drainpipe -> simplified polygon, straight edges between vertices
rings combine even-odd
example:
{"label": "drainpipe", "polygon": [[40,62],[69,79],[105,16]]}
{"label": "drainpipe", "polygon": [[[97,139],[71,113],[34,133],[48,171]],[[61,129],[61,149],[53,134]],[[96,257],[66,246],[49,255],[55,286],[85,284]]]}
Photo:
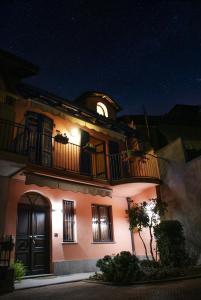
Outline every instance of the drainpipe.
{"label": "drainpipe", "polygon": [[[134,256],[135,254],[135,247],[134,238],[133,231],[130,231],[131,239],[132,253]],[[131,203],[133,203],[133,201],[130,197],[126,197],[128,208],[128,213],[131,207]]]}

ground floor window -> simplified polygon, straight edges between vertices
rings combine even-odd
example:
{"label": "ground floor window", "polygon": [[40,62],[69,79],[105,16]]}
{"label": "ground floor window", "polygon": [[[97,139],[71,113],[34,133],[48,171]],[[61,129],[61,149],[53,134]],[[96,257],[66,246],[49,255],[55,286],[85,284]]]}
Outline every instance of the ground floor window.
{"label": "ground floor window", "polygon": [[74,211],[74,201],[64,200],[63,201],[63,241],[66,242],[73,242],[75,241],[74,234],[75,236],[74,229],[75,220],[74,222],[75,215]]}
{"label": "ground floor window", "polygon": [[92,204],[92,221],[93,241],[96,242],[106,242],[113,241],[112,222],[112,208],[111,206],[107,206],[99,205]]}

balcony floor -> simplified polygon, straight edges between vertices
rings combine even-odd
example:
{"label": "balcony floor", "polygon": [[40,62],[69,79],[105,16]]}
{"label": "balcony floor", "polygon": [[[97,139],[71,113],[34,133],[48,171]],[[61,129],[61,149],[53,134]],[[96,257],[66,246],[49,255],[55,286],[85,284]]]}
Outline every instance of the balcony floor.
{"label": "balcony floor", "polygon": [[124,198],[128,197],[132,197],[140,193],[145,190],[156,186],[160,184],[159,179],[158,182],[152,183],[154,182],[136,182],[121,184],[113,186],[113,196],[116,196]]}
{"label": "balcony floor", "polygon": [[26,166],[27,158],[24,156],[17,154],[1,151],[0,152],[0,176],[10,176],[14,174]]}

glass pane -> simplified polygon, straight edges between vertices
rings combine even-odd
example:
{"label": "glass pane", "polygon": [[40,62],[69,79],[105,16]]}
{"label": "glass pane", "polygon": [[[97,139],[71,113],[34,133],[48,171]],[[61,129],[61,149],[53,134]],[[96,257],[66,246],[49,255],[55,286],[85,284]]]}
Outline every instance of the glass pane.
{"label": "glass pane", "polygon": [[109,223],[109,207],[104,206],[100,206],[100,230],[101,240],[104,241],[110,240],[110,236]]}
{"label": "glass pane", "polygon": [[108,206],[92,205],[92,220],[93,240],[96,241],[110,241],[112,240],[111,221],[111,215],[110,210],[111,212],[111,207]]}
{"label": "glass pane", "polygon": [[63,203],[63,240],[66,241],[74,241],[74,202],[72,201],[68,201],[64,200]]}
{"label": "glass pane", "polygon": [[98,206],[94,205],[92,205],[92,225],[93,237],[93,241],[98,241],[100,240],[99,229],[99,219],[98,210]]}

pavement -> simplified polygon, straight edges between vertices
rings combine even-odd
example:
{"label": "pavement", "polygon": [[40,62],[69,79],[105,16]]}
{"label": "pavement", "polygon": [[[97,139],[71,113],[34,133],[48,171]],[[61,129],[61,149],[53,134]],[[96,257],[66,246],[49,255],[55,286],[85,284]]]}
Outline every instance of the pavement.
{"label": "pavement", "polygon": [[95,274],[92,272],[90,273],[80,273],[68,275],[56,276],[55,275],[39,276],[41,277],[37,276],[33,277],[24,279],[19,282],[17,280],[15,283],[15,290],[19,290],[24,289],[33,288],[51,285],[61,284],[64,283],[75,282],[80,281],[85,279],[89,279],[90,276]]}
{"label": "pavement", "polygon": [[194,279],[182,280],[179,281],[162,283],[138,285],[122,286],[113,286],[80,281],[81,282],[74,282],[52,285],[43,287],[33,288],[21,290],[17,290],[11,293],[0,296],[0,300],[68,300],[66,299],[75,300],[101,300],[105,299],[114,300],[201,300],[201,278]]}

